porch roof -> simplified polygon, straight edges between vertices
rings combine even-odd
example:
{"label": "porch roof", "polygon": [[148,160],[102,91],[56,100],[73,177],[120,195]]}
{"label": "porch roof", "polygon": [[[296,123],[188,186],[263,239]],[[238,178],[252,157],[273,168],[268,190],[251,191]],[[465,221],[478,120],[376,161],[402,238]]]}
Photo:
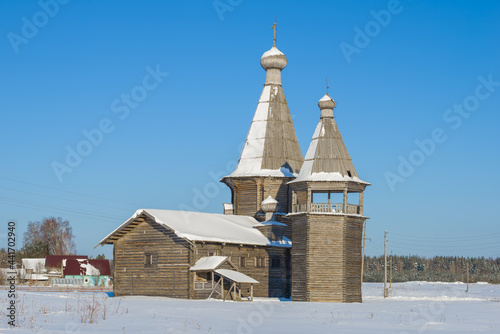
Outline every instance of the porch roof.
{"label": "porch roof", "polygon": [[239,283],[249,283],[254,284],[259,283],[258,281],[240,272],[235,271],[226,269],[218,269],[214,272],[234,282]]}
{"label": "porch roof", "polygon": [[222,263],[228,259],[228,257],[226,256],[211,256],[207,257],[203,257],[198,260],[193,267],[190,268],[191,271],[209,271],[217,269]]}

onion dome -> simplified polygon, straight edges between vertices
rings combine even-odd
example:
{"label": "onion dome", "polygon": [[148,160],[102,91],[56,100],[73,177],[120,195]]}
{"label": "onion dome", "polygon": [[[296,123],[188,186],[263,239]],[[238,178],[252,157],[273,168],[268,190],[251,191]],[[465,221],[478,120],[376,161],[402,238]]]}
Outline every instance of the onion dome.
{"label": "onion dome", "polygon": [[262,55],[261,60],[261,65],[266,71],[269,69],[277,69],[282,70],[286,67],[287,63],[287,59],[285,55],[275,46],[273,46],[273,47]]}
{"label": "onion dome", "polygon": [[328,93],[327,93],[319,100],[318,105],[320,109],[334,109],[335,107],[335,101],[330,97]]}
{"label": "onion dome", "polygon": [[333,110],[335,107],[335,102],[327,93],[319,100],[318,105],[321,111],[321,117],[333,117]]}
{"label": "onion dome", "polygon": [[277,210],[278,202],[270,195],[261,203],[262,211],[265,213],[273,213]]}

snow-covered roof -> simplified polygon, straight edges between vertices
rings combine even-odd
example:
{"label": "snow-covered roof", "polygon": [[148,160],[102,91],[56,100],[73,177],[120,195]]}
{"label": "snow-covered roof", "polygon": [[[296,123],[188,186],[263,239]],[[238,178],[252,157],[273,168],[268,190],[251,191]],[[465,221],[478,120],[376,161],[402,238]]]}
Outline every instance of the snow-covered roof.
{"label": "snow-covered roof", "polygon": [[[63,259],[62,263],[63,269],[63,275],[82,275],[97,276],[101,275],[101,271],[95,267],[93,262],[99,263],[103,261],[108,261],[106,260],[100,260],[78,259]],[[102,275],[110,275],[107,272]]]}
{"label": "snow-covered roof", "polygon": [[136,219],[140,217],[148,218],[161,225],[171,230],[179,237],[194,241],[199,241],[229,243],[253,245],[291,247],[291,241],[284,244],[276,244],[268,239],[257,229],[253,227],[260,224],[254,217],[245,216],[194,212],[152,209],[139,209],[129,219],[99,242],[100,246],[108,243],[108,239],[116,233],[119,232]]}
{"label": "snow-covered roof", "polygon": [[327,94],[325,94],[319,101],[321,102],[332,101],[333,99]]}
{"label": "snow-covered roof", "polygon": [[287,248],[292,246],[292,241],[286,237],[284,236],[283,235],[282,240],[278,240],[272,241],[271,240],[270,245],[277,247],[287,247]]}
{"label": "snow-covered roof", "polygon": [[270,221],[265,221],[261,223],[254,225],[257,226],[267,226],[271,225],[276,226],[281,226],[286,227],[287,225],[283,223],[272,220],[268,220]]}
{"label": "snow-covered roof", "polygon": [[41,270],[45,269],[45,258],[23,258],[22,261],[22,265],[24,269],[30,270]]}
{"label": "snow-covered roof", "polygon": [[228,177],[264,176],[287,177],[295,177],[300,169],[303,159],[286,100],[281,85],[265,85],[252,122],[236,168]]}
{"label": "snow-covered roof", "polygon": [[214,270],[218,268],[222,263],[228,259],[228,257],[224,256],[210,256],[208,257],[203,257],[198,260],[193,267],[190,268],[191,271],[201,271]]}
{"label": "snow-covered roof", "polygon": [[47,281],[49,279],[47,275],[41,274],[26,274],[24,277],[24,279],[29,280],[43,281]]}
{"label": "snow-covered roof", "polygon": [[276,46],[273,46],[270,50],[266,51],[262,56],[262,58],[272,56],[281,56],[285,54],[279,50]]}
{"label": "snow-covered roof", "polygon": [[274,46],[270,50],[264,53],[261,59],[261,64],[266,71],[266,82],[261,95],[236,169],[222,180],[228,177],[249,177],[260,176],[283,177],[295,177],[300,169],[303,159],[288,106],[281,83],[281,71],[286,65],[286,56]]}
{"label": "snow-covered roof", "polygon": [[266,71],[276,69],[280,71],[284,69],[287,64],[287,59],[285,55],[274,45],[271,49],[265,52],[262,56],[260,61],[261,65]]}
{"label": "snow-covered roof", "polygon": [[240,283],[250,283],[254,284],[259,283],[258,281],[240,272],[235,271],[226,269],[216,269],[215,272],[235,282]]}
{"label": "snow-covered roof", "polygon": [[276,199],[274,199],[270,194],[262,203],[262,205],[267,204],[274,204],[278,203]]}
{"label": "snow-covered roof", "polygon": [[83,270],[84,268],[85,274],[83,275],[100,275],[100,271],[91,264],[90,264],[88,260],[78,260],[79,263],[80,261],[80,266]]}
{"label": "snow-covered roof", "polygon": [[321,117],[313,135],[311,143],[308,150],[303,164],[299,174],[296,179],[289,183],[304,181],[352,181],[369,185],[369,183],[361,180],[358,176],[349,154],[346,148],[333,116],[329,117]]}

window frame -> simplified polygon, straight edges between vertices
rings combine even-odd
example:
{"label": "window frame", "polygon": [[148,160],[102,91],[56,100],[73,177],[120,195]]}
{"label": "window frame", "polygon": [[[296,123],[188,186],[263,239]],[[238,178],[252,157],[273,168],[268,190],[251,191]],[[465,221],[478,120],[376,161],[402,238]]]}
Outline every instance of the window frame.
{"label": "window frame", "polygon": [[157,265],[156,253],[154,252],[144,252],[144,259],[143,257],[144,263],[144,268],[155,268]]}
{"label": "window frame", "polygon": [[239,256],[239,267],[242,268],[246,268],[247,266],[247,258],[243,256]]}
{"label": "window frame", "polygon": [[277,257],[273,257],[272,259],[271,257],[271,268],[281,268],[281,258]]}

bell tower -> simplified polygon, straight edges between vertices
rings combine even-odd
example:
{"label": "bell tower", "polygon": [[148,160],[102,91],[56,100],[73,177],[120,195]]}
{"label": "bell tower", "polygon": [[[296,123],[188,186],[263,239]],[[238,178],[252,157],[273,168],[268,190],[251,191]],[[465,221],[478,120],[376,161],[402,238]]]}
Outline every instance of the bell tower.
{"label": "bell tower", "polygon": [[[285,214],[289,212],[289,192],[287,183],[296,177],[303,162],[303,158],[281,82],[281,71],[287,66],[287,58],[276,46],[274,37],[273,47],[263,54],[260,63],[266,73],[266,81],[260,98],[236,168],[231,174],[220,179],[231,189],[232,197],[232,203],[225,206],[225,212],[231,214],[252,216],[262,221],[265,220],[265,213],[262,209],[262,203],[268,195],[279,201],[278,212]],[[272,27],[276,30],[276,24]]]}
{"label": "bell tower", "polygon": [[361,254],[363,222],[368,218],[363,215],[363,202],[365,189],[369,184],[359,178],[333,116],[335,102],[327,93],[318,103],[321,113],[320,119],[315,131],[304,162],[298,177],[289,183],[292,194],[291,211],[288,216],[292,221],[292,292],[291,297],[293,301],[361,302]]}

